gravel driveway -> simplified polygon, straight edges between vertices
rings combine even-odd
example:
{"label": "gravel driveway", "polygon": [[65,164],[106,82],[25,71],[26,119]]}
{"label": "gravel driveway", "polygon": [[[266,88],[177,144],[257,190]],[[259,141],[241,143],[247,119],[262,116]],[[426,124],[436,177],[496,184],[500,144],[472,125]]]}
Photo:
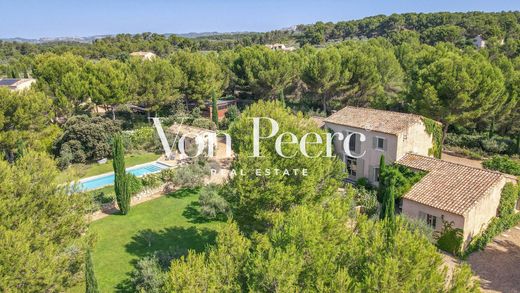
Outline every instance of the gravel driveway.
{"label": "gravel driveway", "polygon": [[476,252],[469,256],[468,261],[474,272],[474,274],[479,276],[483,292],[520,292],[520,224],[495,238],[493,242],[488,245],[485,250]]}

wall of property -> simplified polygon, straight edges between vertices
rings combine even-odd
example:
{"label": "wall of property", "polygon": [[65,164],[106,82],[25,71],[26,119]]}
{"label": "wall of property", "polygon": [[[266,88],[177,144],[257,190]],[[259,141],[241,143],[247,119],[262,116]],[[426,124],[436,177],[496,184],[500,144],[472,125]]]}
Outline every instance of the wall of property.
{"label": "wall of property", "polygon": [[485,196],[480,199],[465,215],[464,238],[466,240],[466,244],[470,242],[473,237],[477,235],[487,227],[492,218],[497,215],[497,211],[499,204],[502,190],[506,182],[506,178],[502,178],[500,182],[487,192]]}
{"label": "wall of property", "polygon": [[396,155],[398,160],[408,153],[412,153],[425,156],[429,156],[429,151],[433,145],[433,140],[432,135],[428,134],[425,127],[424,123],[416,123],[410,126],[406,132],[399,134],[398,139],[399,142]]}
{"label": "wall of property", "polygon": [[437,217],[437,223],[434,231],[441,231],[443,226],[442,224],[442,220],[449,222],[453,222],[453,227],[456,228],[464,229],[465,224],[465,220],[463,216],[451,213],[435,208],[404,198],[403,197],[402,204],[402,214],[415,219],[420,219],[421,212],[427,214]]}
{"label": "wall of property", "polygon": [[[364,142],[356,141],[356,153],[362,154],[361,153],[365,152],[365,154],[362,158],[358,159],[358,173],[355,179],[359,179],[364,177],[369,179],[373,183],[374,176],[373,173],[373,168],[379,166],[380,155],[384,155],[386,163],[394,163],[397,159],[397,136],[395,135],[365,130],[363,129],[334,124],[326,122],[325,126],[334,132],[341,133],[345,136],[350,132],[362,133],[366,136],[366,140]],[[345,153],[342,146],[343,141],[338,140],[335,136],[334,141],[334,152],[342,161]],[[381,150],[374,148],[373,141],[377,137],[385,138],[385,146],[384,150]]]}

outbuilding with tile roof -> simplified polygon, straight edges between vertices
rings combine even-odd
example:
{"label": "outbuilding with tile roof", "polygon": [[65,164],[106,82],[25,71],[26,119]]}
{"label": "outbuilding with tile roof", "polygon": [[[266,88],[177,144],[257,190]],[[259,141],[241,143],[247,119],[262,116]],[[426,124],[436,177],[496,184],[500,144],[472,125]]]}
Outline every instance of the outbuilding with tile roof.
{"label": "outbuilding with tile roof", "polygon": [[426,175],[418,182],[402,197],[402,213],[410,217],[423,219],[433,228],[439,232],[443,226],[442,221],[453,222],[453,227],[463,229],[463,239],[466,246],[473,237],[485,229],[488,225],[492,218],[496,216],[502,189],[507,182],[514,179],[498,172],[466,166],[437,159],[413,154],[407,154],[396,162],[414,170],[426,171]]}

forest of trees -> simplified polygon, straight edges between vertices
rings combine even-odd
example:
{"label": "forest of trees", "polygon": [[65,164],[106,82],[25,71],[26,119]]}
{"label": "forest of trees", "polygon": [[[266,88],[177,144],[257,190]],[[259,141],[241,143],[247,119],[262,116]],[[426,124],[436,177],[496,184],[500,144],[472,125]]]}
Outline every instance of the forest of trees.
{"label": "forest of trees", "polygon": [[[149,33],[108,37],[86,44],[64,42],[39,44],[0,42],[0,77],[31,77],[38,80],[31,90],[18,92],[0,88],[0,153],[0,215],[7,215],[0,225],[0,244],[7,253],[0,253],[0,276],[11,276],[0,281],[0,289],[18,286],[21,291],[62,291],[76,283],[85,258],[84,252],[89,243],[86,221],[87,202],[67,200],[70,195],[57,181],[57,165],[64,169],[71,163],[84,163],[110,156],[110,140],[123,129],[133,129],[134,116],[120,114],[133,106],[144,108],[148,114],[172,118],[189,112],[194,121],[200,118],[200,107],[215,102],[213,97],[231,97],[250,105],[240,116],[235,108],[232,123],[217,125],[210,121],[197,121],[209,127],[229,127],[237,156],[233,163],[237,167],[312,167],[315,172],[307,177],[282,178],[274,177],[269,182],[246,176],[233,179],[222,193],[235,220],[225,226],[215,246],[202,253],[194,253],[175,261],[160,283],[171,292],[223,288],[229,291],[319,291],[336,292],[340,287],[360,291],[432,291],[468,292],[477,290],[467,266],[456,272],[450,284],[446,284],[441,258],[421,232],[404,219],[396,218],[390,231],[384,222],[351,215],[352,193],[340,196],[335,192],[342,182],[340,162],[327,159],[310,160],[302,156],[290,161],[280,161],[269,147],[262,147],[267,155],[259,160],[241,156],[240,151],[251,144],[244,132],[251,128],[249,117],[262,115],[280,120],[285,130],[300,134],[317,129],[305,116],[327,115],[347,105],[393,110],[420,114],[443,123],[445,140],[453,133],[499,134],[515,139],[518,154],[520,139],[520,12],[488,13],[467,13],[396,14],[388,16],[375,16],[353,21],[300,25],[294,30],[209,36],[190,38]],[[295,51],[274,51],[263,45],[274,41],[300,45]],[[158,58],[147,60],[129,56],[133,51],[152,51]],[[477,34],[487,40],[486,48],[475,48],[472,41]]]}

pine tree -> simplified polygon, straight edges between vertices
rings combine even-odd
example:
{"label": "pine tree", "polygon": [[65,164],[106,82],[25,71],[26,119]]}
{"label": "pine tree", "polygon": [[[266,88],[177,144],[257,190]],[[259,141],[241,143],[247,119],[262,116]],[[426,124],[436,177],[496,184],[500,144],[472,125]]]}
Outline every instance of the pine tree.
{"label": "pine tree", "polygon": [[212,119],[216,126],[218,127],[218,122],[219,124],[218,117],[218,109],[217,98],[215,92],[213,92],[212,97]]}
{"label": "pine tree", "polygon": [[98,293],[99,291],[97,282],[94,271],[93,266],[92,258],[90,249],[86,251],[85,260],[85,283],[86,293]]}
{"label": "pine tree", "polygon": [[130,208],[130,195],[128,187],[128,182],[126,174],[124,156],[124,149],[121,135],[117,135],[114,137],[113,148],[113,166],[115,178],[114,181],[114,185],[116,196],[116,200],[121,213],[126,216]]}

